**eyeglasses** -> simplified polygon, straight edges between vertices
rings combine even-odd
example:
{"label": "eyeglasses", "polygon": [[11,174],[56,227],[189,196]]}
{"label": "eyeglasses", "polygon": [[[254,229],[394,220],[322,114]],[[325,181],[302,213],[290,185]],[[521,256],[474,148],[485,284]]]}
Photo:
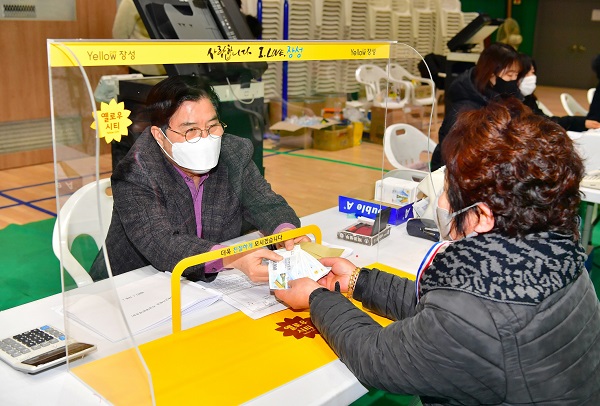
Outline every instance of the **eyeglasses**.
{"label": "eyeglasses", "polygon": [[216,136],[221,136],[224,134],[224,130],[227,126],[225,123],[219,122],[209,126],[205,129],[195,128],[197,127],[190,128],[183,133],[176,131],[169,127],[166,128],[171,131],[180,135],[184,136],[185,140],[190,143],[195,143],[199,141],[205,131],[207,136],[209,135]]}

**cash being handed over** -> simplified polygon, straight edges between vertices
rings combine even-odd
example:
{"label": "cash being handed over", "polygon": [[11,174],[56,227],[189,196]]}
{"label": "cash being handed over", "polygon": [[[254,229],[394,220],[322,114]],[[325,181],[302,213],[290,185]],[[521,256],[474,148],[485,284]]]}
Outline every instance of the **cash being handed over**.
{"label": "cash being handed over", "polygon": [[270,289],[287,289],[289,281],[305,277],[308,277],[316,281],[329,273],[330,268],[323,265],[312,255],[306,251],[302,249],[300,245],[296,245],[293,250],[289,251],[282,249],[274,251],[284,258],[280,262],[268,261],[269,281]]}

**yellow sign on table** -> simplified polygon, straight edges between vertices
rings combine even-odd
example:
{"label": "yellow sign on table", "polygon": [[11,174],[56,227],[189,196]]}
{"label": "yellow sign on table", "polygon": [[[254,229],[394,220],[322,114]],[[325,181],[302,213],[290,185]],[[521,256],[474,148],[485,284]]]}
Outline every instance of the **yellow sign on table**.
{"label": "yellow sign on table", "polygon": [[[207,404],[236,405],[250,400],[302,376],[338,358],[311,323],[309,313],[289,309],[255,320],[240,312],[162,338],[142,345],[139,349],[149,369],[156,405]],[[113,404],[134,405],[151,404],[153,395],[146,375],[135,351],[131,349],[72,369],[73,373]],[[393,268],[377,263],[373,267],[404,276],[411,276]],[[391,320],[370,314],[380,325],[389,325]]]}
{"label": "yellow sign on table", "polygon": [[[336,359],[336,355],[311,324],[308,312],[297,312],[286,310],[255,320],[239,312],[210,322],[139,346],[149,369],[157,405],[183,405],[187,404],[226,405],[240,404],[278,387]],[[136,405],[150,404],[149,388],[132,349],[72,369],[73,373],[113,404]]]}

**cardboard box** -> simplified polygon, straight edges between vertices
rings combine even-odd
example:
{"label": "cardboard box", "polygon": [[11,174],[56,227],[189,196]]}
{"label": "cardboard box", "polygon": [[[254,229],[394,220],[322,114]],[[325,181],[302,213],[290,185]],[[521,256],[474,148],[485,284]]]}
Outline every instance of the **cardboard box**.
{"label": "cardboard box", "polygon": [[352,125],[348,126],[339,126],[335,125],[324,129],[313,131],[313,148],[316,149],[333,151],[348,148],[353,146],[353,129]]}
{"label": "cardboard box", "polygon": [[419,99],[430,98],[432,95],[432,88],[430,85],[426,84],[427,85],[419,85],[415,87],[415,98]]}
{"label": "cardboard box", "polygon": [[308,126],[304,126],[293,123],[289,121],[281,121],[276,123],[270,127],[270,130],[277,133],[282,137],[296,136],[300,136],[304,137],[304,148],[310,148],[312,130],[320,130],[339,123],[338,121],[329,119],[324,121],[321,117],[315,117],[315,121],[319,123]]}
{"label": "cardboard box", "polygon": [[391,226],[389,224],[377,234],[373,236],[367,235],[358,234],[348,230],[353,228],[357,225],[353,225],[343,230],[338,231],[337,236],[340,239],[365,245],[372,246],[378,243],[381,239],[385,238],[390,235],[391,230]]}
{"label": "cardboard box", "polygon": [[413,203],[401,206],[370,200],[357,199],[340,195],[338,201],[338,208],[340,212],[354,214],[358,217],[359,216],[374,219],[379,211],[383,208],[390,207],[391,209],[390,217],[388,223],[392,225],[396,225],[401,224],[414,217],[413,210]]}
{"label": "cardboard box", "polygon": [[281,121],[274,124],[270,127],[270,131],[280,131],[295,132],[301,129],[306,128],[314,130],[320,130],[329,127],[333,125],[339,124],[339,121],[331,119],[324,120],[320,117],[314,117],[316,124],[305,126],[293,123],[289,121]]}
{"label": "cardboard box", "polygon": [[396,123],[407,123],[407,116],[403,109],[387,109],[373,106],[371,110],[370,141],[376,143],[383,144],[383,139],[386,127]]}
{"label": "cardboard box", "polygon": [[272,124],[293,116],[301,117],[306,116],[312,117],[313,116],[322,116],[322,110],[325,106],[325,99],[321,97],[308,96],[304,98],[297,98],[291,99],[285,102],[286,110],[286,116],[283,118],[282,111],[282,101],[278,100],[273,100],[269,101],[269,119]]}

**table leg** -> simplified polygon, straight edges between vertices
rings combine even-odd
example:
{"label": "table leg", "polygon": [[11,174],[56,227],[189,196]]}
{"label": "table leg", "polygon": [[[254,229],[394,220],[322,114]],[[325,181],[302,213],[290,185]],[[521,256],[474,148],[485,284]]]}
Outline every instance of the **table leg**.
{"label": "table leg", "polygon": [[585,218],[583,222],[582,241],[582,245],[586,250],[591,238],[592,226],[592,221],[595,205],[594,203],[586,202]]}

